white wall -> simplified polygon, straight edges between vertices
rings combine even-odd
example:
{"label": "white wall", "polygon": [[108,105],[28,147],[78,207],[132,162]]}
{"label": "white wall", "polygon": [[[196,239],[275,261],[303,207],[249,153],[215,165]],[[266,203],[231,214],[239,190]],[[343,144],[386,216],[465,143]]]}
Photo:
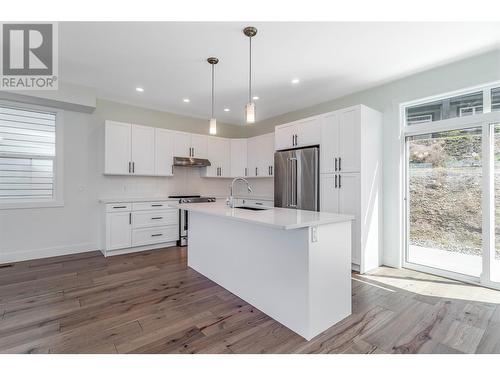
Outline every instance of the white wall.
{"label": "white wall", "polygon": [[[5,262],[94,250],[98,249],[100,231],[101,207],[98,202],[98,198],[109,197],[180,194],[187,193],[221,196],[227,196],[230,179],[213,179],[201,178],[199,169],[182,168],[176,167],[174,177],[103,176],[103,151],[104,119],[128,121],[146,125],[164,127],[206,134],[208,122],[196,119],[105,101],[98,100],[95,112],[91,114],[69,111],[64,112],[64,206],[55,208],[0,210],[0,263]],[[254,196],[273,196],[273,179],[253,180]],[[240,137],[239,127],[221,124],[218,129],[221,136]]]}
{"label": "white wall", "polygon": [[384,116],[383,123],[383,177],[384,187],[383,192],[384,222],[384,264],[396,267],[400,267],[402,259],[401,194],[402,184],[401,169],[401,145],[399,115],[399,107],[400,103],[500,80],[500,49],[414,75],[377,87],[276,117],[257,123],[255,127],[249,129],[247,135],[251,136],[272,131],[276,125],[358,104],[364,104],[382,112]]}

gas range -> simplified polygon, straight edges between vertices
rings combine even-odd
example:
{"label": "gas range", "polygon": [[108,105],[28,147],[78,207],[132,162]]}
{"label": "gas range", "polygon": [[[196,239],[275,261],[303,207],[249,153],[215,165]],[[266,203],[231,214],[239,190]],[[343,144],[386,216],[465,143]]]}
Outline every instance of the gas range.
{"label": "gas range", "polygon": [[[188,211],[179,208],[179,235],[178,246],[186,246],[188,242]],[[179,203],[199,203],[216,202],[216,197],[203,197],[199,195],[173,195],[168,197],[178,199],[179,199]]]}
{"label": "gas range", "polygon": [[212,202],[216,202],[216,198],[214,197],[203,197],[199,195],[184,195],[186,196],[179,195],[175,195],[173,196],[169,196],[169,198],[174,198],[179,199],[179,203],[201,203]]}

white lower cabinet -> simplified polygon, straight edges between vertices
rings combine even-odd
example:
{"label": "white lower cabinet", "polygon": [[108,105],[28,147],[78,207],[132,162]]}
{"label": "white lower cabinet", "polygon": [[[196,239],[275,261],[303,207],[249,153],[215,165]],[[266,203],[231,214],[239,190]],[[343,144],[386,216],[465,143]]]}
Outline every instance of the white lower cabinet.
{"label": "white lower cabinet", "polygon": [[176,209],[168,208],[167,202],[162,201],[158,202],[139,202],[135,203],[125,202],[111,204],[107,204],[104,213],[106,222],[104,255],[107,256],[145,250],[165,246],[173,246],[179,238],[179,211]]}
{"label": "white lower cabinet", "polygon": [[131,212],[113,212],[106,214],[106,250],[112,250],[126,248],[131,246]]}
{"label": "white lower cabinet", "polygon": [[178,234],[178,227],[170,226],[164,226],[160,227],[135,229],[132,232],[132,247],[146,245],[155,244],[177,240]]}
{"label": "white lower cabinet", "polygon": [[320,180],[321,190],[320,194],[321,200],[321,211],[343,214],[355,215],[355,219],[352,225],[352,263],[360,266],[361,254],[361,231],[360,224],[361,220],[360,181],[360,173],[343,173],[341,174],[327,174],[321,175]]}

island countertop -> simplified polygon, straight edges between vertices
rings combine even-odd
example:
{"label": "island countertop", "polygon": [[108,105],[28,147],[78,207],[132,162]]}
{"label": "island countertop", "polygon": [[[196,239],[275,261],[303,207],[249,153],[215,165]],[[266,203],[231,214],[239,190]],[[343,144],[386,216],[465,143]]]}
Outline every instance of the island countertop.
{"label": "island countertop", "polygon": [[238,221],[258,224],[279,229],[287,230],[310,227],[319,225],[344,222],[354,220],[354,216],[322,212],[283,208],[278,208],[274,207],[263,210],[256,211],[241,209],[237,207],[231,208],[223,202],[199,203],[168,203],[169,207],[210,215],[232,219]]}

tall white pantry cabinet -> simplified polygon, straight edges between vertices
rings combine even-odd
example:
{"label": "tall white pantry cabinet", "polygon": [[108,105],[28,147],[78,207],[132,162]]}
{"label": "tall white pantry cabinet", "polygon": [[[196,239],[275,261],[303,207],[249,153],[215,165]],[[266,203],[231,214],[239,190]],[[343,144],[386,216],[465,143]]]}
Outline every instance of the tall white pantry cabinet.
{"label": "tall white pantry cabinet", "polygon": [[[297,148],[312,145],[320,145],[320,211],[355,215],[355,220],[352,226],[352,257],[353,269],[365,273],[381,265],[383,220],[382,211],[382,113],[362,105],[347,108],[282,125],[276,126],[276,149]],[[293,132],[287,131],[294,128]],[[307,143],[302,145],[301,141]]]}

